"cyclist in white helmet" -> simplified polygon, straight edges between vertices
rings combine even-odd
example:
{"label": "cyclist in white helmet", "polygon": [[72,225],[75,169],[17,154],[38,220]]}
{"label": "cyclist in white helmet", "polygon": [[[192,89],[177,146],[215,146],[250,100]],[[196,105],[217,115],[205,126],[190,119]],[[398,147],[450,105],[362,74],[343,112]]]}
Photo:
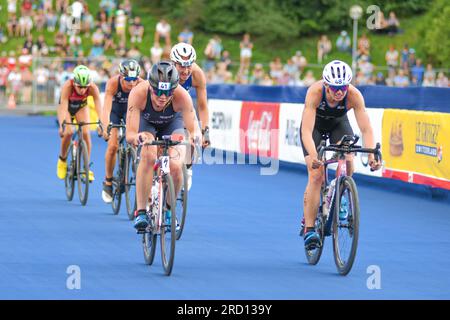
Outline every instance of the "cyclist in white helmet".
{"label": "cyclist in white helmet", "polygon": [[[207,102],[206,77],[202,69],[195,63],[196,59],[196,51],[190,44],[184,43],[178,43],[171,48],[170,59],[175,65],[179,74],[179,84],[188,91],[192,88],[196,89],[198,117],[200,121],[200,125],[202,132],[202,146],[206,147],[210,145],[208,121],[209,123],[209,116]],[[188,184],[190,189],[192,177],[192,169],[190,165],[188,165],[188,171],[189,179]]]}
{"label": "cyclist in white helmet", "polygon": [[[320,203],[320,190],[324,173],[322,163],[318,157],[317,149],[323,134],[329,134],[330,143],[336,143],[345,135],[354,135],[346,113],[353,108],[357,123],[360,129],[365,147],[374,148],[375,144],[373,132],[365,106],[364,98],[359,90],[351,84],[352,76],[352,71],[348,64],[337,59],[327,64],[323,71],[323,79],[316,82],[308,89],[305,101],[305,107],[303,112],[300,132],[303,151],[308,172],[308,182],[304,195],[304,219],[300,232],[304,237],[305,246],[309,251],[321,245],[319,236],[314,227],[316,214]],[[378,170],[381,166],[380,162],[375,161],[373,154],[369,154],[369,165],[374,170]],[[353,169],[352,156],[347,157],[347,172],[352,175]]]}

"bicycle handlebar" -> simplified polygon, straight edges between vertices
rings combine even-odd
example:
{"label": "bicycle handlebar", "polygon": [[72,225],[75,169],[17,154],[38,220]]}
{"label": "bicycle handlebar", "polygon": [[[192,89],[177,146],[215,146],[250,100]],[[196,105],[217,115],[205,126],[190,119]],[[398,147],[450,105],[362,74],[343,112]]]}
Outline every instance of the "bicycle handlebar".
{"label": "bicycle handlebar", "polygon": [[115,128],[126,128],[126,125],[124,124],[117,124],[119,125],[111,123],[110,123],[107,128],[107,135],[109,136],[112,129]]}
{"label": "bicycle handlebar", "polygon": [[[324,153],[327,151],[333,151],[341,154],[356,153],[370,153],[374,154],[375,160],[381,162],[382,162],[382,155],[380,150],[381,146],[380,143],[376,143],[376,148],[364,148],[360,146],[355,145],[356,141],[360,138],[356,136],[357,137],[352,144],[344,144],[342,143],[326,146],[326,141],[322,140],[318,148],[319,154],[319,159],[323,159]],[[345,136],[343,139],[344,140]]]}
{"label": "bicycle handlebar", "polygon": [[[103,127],[100,121],[94,122],[82,122],[72,123],[74,122],[67,123],[64,119],[61,126],[64,132],[66,125],[78,126],[81,127],[87,125],[94,125],[94,124],[99,126],[101,130],[101,133],[103,133]],[[101,136],[100,134],[99,136]]]}

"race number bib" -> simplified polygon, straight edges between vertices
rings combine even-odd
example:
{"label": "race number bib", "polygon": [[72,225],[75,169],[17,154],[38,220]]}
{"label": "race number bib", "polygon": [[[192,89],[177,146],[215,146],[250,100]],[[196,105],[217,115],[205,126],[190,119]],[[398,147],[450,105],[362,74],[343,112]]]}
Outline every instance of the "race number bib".
{"label": "race number bib", "polygon": [[170,90],[171,88],[171,84],[168,82],[159,82],[158,87],[159,90]]}
{"label": "race number bib", "polygon": [[161,169],[163,173],[168,174],[170,173],[169,158],[168,156],[163,156],[161,159]]}

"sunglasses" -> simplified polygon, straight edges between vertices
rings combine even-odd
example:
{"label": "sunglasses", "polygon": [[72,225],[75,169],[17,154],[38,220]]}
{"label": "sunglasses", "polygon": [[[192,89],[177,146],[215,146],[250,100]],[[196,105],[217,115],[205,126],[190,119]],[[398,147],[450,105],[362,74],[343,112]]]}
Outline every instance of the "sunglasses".
{"label": "sunglasses", "polygon": [[124,80],[128,82],[133,82],[138,80],[138,78],[136,77],[124,77]]}
{"label": "sunglasses", "polygon": [[78,87],[80,89],[86,89],[90,86],[83,86],[76,84],[75,83],[75,87]]}
{"label": "sunglasses", "polygon": [[330,90],[334,92],[334,93],[340,90],[343,92],[346,92],[348,89],[349,85],[337,86],[335,86],[329,85]]}
{"label": "sunglasses", "polygon": [[168,97],[172,96],[174,89],[165,90],[156,88],[154,87],[152,87],[154,94],[156,94],[156,96],[161,97],[159,96],[166,95]]}

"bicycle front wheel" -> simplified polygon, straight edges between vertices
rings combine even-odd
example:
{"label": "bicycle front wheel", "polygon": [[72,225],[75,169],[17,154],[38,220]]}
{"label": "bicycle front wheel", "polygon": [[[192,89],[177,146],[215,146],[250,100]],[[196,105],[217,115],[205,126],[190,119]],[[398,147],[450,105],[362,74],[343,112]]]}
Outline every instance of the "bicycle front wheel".
{"label": "bicycle front wheel", "polygon": [[72,201],[74,193],[75,180],[76,168],[76,155],[74,152],[74,146],[72,142],[69,147],[68,153],[67,160],[66,160],[68,164],[66,177],[65,178],[65,186],[66,196],[68,200],[68,201]]}
{"label": "bicycle front wheel", "polygon": [[79,198],[82,205],[86,205],[88,199],[89,183],[89,163],[88,150],[85,141],[81,141],[79,144],[77,154],[77,170],[78,190]]}
{"label": "bicycle front wheel", "polygon": [[[160,236],[161,244],[161,252],[163,267],[166,275],[170,275],[172,271],[175,253],[176,235],[176,198],[173,181],[171,176],[168,174],[163,176],[162,183],[163,183],[162,190],[162,195],[160,198],[160,204],[163,208],[162,213],[163,223],[161,227],[161,232]],[[167,203],[170,207],[170,214],[168,213],[169,209]]]}
{"label": "bicycle front wheel", "polygon": [[340,179],[339,190],[337,190],[335,202],[333,222],[333,243],[334,259],[338,272],[342,275],[347,275],[350,271],[353,265],[355,258],[357,249],[359,233],[359,225],[360,215],[359,200],[356,185],[352,177],[344,177]]}
{"label": "bicycle front wheel", "polygon": [[177,218],[179,225],[179,227],[176,232],[176,238],[178,241],[181,237],[184,228],[187,211],[188,193],[188,178],[187,169],[185,164],[183,164],[182,167],[183,184],[181,189],[177,196],[176,209],[177,214]]}
{"label": "bicycle front wheel", "polygon": [[129,148],[127,154],[125,164],[125,197],[128,216],[129,220],[134,220],[134,213],[137,207],[136,200],[136,190],[135,186],[137,165],[136,162],[136,152],[134,148]]}
{"label": "bicycle front wheel", "polygon": [[122,190],[124,187],[123,175],[124,159],[122,146],[120,146],[117,152],[116,165],[115,172],[113,176],[112,189],[112,195],[113,197],[112,202],[112,206],[113,212],[116,216],[119,212],[120,208],[122,196]]}

